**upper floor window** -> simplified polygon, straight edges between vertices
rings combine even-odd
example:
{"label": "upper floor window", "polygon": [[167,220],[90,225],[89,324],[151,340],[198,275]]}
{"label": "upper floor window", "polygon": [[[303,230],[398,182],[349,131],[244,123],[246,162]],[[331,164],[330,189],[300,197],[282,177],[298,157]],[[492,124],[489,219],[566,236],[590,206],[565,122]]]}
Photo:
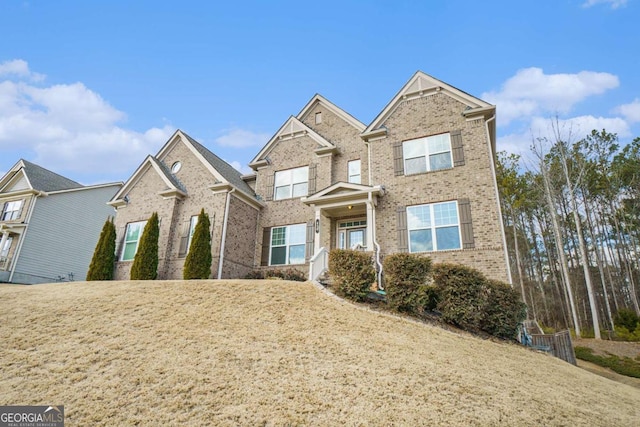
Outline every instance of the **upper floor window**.
{"label": "upper floor window", "polygon": [[409,252],[421,252],[445,250],[457,249],[461,248],[460,226],[459,223],[457,202],[453,201],[449,202],[411,206],[406,208],[407,218],[407,226],[409,237]]}
{"label": "upper floor window", "polygon": [[11,201],[5,202],[4,206],[0,220],[4,221],[8,221],[17,219],[20,217],[23,201],[24,200],[17,200],[15,201]]}
{"label": "upper floor window", "polygon": [[270,260],[269,265],[304,264],[305,260],[305,250],[306,224],[298,224],[281,227],[273,227],[271,231]]}
{"label": "upper floor window", "polygon": [[404,171],[405,175],[415,174],[424,172],[450,168],[453,166],[450,133],[436,135],[403,142],[403,149]]}
{"label": "upper floor window", "polygon": [[133,260],[138,249],[139,241],[147,221],[140,221],[136,222],[127,224],[124,241],[124,248],[121,259],[122,261],[126,261]]}
{"label": "upper floor window", "polygon": [[348,182],[351,183],[361,184],[361,161],[359,160],[348,161]]}
{"label": "upper floor window", "polygon": [[274,181],[275,183],[274,199],[277,200],[306,196],[308,192],[309,166],[307,166],[276,172]]}

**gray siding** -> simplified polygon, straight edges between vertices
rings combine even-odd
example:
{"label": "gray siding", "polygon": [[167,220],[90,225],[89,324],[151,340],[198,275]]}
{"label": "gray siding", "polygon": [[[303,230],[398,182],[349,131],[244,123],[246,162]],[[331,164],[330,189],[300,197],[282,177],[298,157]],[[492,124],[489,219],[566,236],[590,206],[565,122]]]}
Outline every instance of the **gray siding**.
{"label": "gray siding", "polygon": [[42,283],[56,281],[59,277],[68,278],[69,273],[73,273],[73,280],[84,280],[98,239],[106,217],[115,215],[114,209],[106,204],[119,189],[120,185],[69,191],[38,198],[23,241],[12,281],[16,283]]}

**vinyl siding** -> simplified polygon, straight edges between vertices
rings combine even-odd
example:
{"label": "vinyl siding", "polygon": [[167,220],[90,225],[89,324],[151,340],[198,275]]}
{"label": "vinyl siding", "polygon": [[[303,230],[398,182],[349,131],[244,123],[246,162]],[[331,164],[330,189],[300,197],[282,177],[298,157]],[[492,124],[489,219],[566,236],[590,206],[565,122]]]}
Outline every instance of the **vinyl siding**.
{"label": "vinyl siding", "polygon": [[120,187],[118,185],[66,192],[38,198],[26,231],[12,281],[16,283],[42,283],[54,281],[60,276],[67,278],[69,273],[73,273],[73,280],[84,280],[102,227],[107,217],[115,215],[114,209],[106,204]]}

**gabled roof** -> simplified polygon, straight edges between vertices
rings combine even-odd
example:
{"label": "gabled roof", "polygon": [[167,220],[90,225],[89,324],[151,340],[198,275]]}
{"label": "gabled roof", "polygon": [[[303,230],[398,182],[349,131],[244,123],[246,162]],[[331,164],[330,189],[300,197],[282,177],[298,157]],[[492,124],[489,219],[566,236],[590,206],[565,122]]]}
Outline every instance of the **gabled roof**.
{"label": "gabled roof", "polygon": [[290,116],[289,118],[274,135],[248,165],[255,170],[260,166],[268,164],[267,156],[270,151],[279,141],[286,140],[302,136],[308,136],[320,146],[315,151],[318,155],[333,151],[338,148],[302,122],[294,116]]}
{"label": "gabled roof", "polygon": [[301,201],[306,204],[317,204],[321,205],[327,203],[333,203],[342,201],[359,200],[366,200],[370,192],[373,195],[384,195],[385,191],[383,187],[379,185],[373,186],[343,182],[338,182],[309,196],[301,198]]}
{"label": "gabled roof", "polygon": [[380,127],[402,101],[409,99],[413,99],[429,95],[440,92],[444,93],[461,102],[470,108],[467,112],[491,110],[496,107],[461,90],[456,88],[421,71],[417,71],[410,79],[400,90],[382,111],[364,131],[362,135],[363,139],[367,139],[370,136],[377,135]]}
{"label": "gabled roof", "polygon": [[77,182],[62,176],[49,170],[21,158],[0,180],[0,191],[6,187],[8,183],[14,179],[18,174],[23,174],[32,190],[43,192],[48,192],[83,187],[83,185]]}
{"label": "gabled roof", "polygon": [[342,109],[338,107],[319,94],[315,94],[311,99],[299,113],[296,118],[302,121],[302,120],[315,105],[320,104],[324,106],[330,111],[348,123],[360,132],[364,131],[367,126]]}
{"label": "gabled roof", "polygon": [[167,197],[183,197],[187,194],[180,182],[174,177],[163,163],[158,161],[155,157],[148,155],[145,159],[132,175],[125,183],[122,187],[112,198],[108,203],[113,206],[125,205],[127,203],[126,196],[137,183],[146,171],[153,168],[168,188],[163,190],[160,195]]}

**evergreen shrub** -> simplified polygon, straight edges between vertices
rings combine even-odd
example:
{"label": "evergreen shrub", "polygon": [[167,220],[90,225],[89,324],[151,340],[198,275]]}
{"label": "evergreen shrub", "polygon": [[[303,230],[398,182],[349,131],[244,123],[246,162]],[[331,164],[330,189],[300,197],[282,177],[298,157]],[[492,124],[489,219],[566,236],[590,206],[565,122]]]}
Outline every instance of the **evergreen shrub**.
{"label": "evergreen shrub", "polygon": [[130,276],[130,280],[154,280],[157,278],[158,258],[159,219],[155,211],[145,225],[131,269]]}
{"label": "evergreen shrub", "polygon": [[406,253],[397,253],[385,257],[383,263],[385,290],[389,307],[395,310],[409,313],[420,314],[425,310],[433,310],[436,306],[438,299],[437,289],[430,285],[430,277],[432,263],[430,258]]}
{"label": "evergreen shrub", "polygon": [[376,273],[373,266],[371,253],[358,251],[338,249],[335,249],[329,252],[329,273],[333,281],[337,294],[346,298],[356,301],[360,301],[364,300],[376,278]]}

